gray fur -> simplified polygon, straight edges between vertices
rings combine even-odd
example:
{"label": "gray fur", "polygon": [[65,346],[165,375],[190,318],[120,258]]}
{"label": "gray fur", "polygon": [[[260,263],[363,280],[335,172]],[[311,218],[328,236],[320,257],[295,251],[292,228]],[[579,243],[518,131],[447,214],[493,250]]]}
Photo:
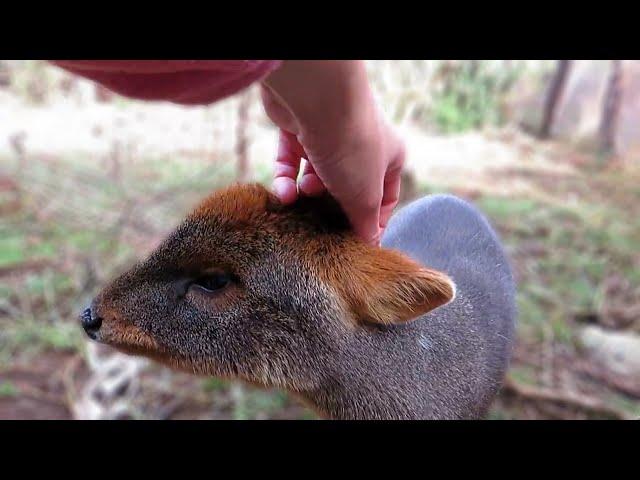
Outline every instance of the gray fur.
{"label": "gray fur", "polygon": [[456,296],[453,301],[408,324],[389,326],[374,333],[368,332],[357,335],[346,354],[344,376],[339,387],[349,391],[359,390],[358,412],[351,412],[354,418],[418,418],[431,419],[476,418],[483,415],[496,393],[508,365],[511,349],[516,315],[514,283],[508,262],[496,234],[482,215],[471,205],[455,197],[447,195],[434,195],[415,201],[393,216],[382,241],[384,247],[400,250],[421,264],[447,273],[456,285]]}
{"label": "gray fur", "polygon": [[[96,339],[118,347],[122,345],[117,329],[129,324],[155,341],[159,355],[173,365],[203,374],[239,377],[262,385],[283,387],[306,399],[329,417],[349,419],[442,419],[477,418],[484,415],[498,388],[508,364],[515,320],[514,285],[508,263],[496,234],[478,211],[458,198],[440,195],[427,197],[410,204],[392,217],[383,240],[383,246],[400,250],[427,267],[446,272],[458,287],[455,300],[413,321],[399,325],[354,325],[345,319],[345,303],[333,289],[316,278],[297,251],[283,245],[282,236],[296,234],[297,226],[290,219],[281,232],[265,233],[260,224],[238,227],[223,219],[213,218],[186,221],[145,261],[110,284],[93,303],[96,314],[106,317]],[[176,295],[176,285],[193,270],[202,271],[217,265],[226,265],[239,279],[233,292],[207,298],[192,292],[183,297]]]}

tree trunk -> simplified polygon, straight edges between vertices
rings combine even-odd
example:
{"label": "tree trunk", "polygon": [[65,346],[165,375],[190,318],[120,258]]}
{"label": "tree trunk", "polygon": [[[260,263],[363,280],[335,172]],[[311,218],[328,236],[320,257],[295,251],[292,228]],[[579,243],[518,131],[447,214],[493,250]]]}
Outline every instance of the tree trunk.
{"label": "tree trunk", "polygon": [[559,60],[557,66],[556,71],[549,87],[545,102],[543,118],[539,134],[540,139],[545,139],[550,137],[551,132],[553,125],[566,83],[571,66],[571,60]]}
{"label": "tree trunk", "polygon": [[11,83],[11,79],[10,70],[7,64],[2,60],[0,60],[0,88],[7,87],[9,87]]}
{"label": "tree trunk", "polygon": [[249,118],[249,110],[251,103],[251,92],[246,92],[241,96],[238,111],[238,120],[236,132],[236,144],[237,168],[237,182],[245,182],[249,180],[250,176],[250,165],[248,155],[248,141],[247,130]]}
{"label": "tree trunk", "polygon": [[623,78],[622,60],[613,60],[611,66],[610,74],[604,99],[599,131],[599,140],[601,152],[608,155],[613,155],[617,154],[616,141],[616,136],[622,96],[623,92],[622,78]]}

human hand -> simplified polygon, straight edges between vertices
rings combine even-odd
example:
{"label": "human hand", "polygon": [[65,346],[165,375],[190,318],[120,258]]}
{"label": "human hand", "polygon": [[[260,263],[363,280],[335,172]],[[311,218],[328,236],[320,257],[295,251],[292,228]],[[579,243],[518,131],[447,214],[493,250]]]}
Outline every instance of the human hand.
{"label": "human hand", "polygon": [[[362,62],[288,62],[265,81],[262,91],[263,104],[268,115],[281,130],[273,187],[274,192],[284,204],[295,202],[299,192],[306,195],[319,195],[326,190],[340,203],[352,225],[354,232],[366,242],[377,245],[399,197],[401,173],[405,157],[404,144],[384,119],[372,97]],[[307,160],[298,186],[297,181],[302,158]]]}

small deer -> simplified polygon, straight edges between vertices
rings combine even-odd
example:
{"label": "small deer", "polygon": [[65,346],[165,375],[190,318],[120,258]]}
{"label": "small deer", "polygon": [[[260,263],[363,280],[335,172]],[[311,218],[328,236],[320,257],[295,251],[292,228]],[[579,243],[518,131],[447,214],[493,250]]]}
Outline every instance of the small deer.
{"label": "small deer", "polygon": [[342,210],[331,197],[301,197],[293,206],[284,206],[261,185],[236,185],[212,194],[146,259],[108,285],[81,315],[81,323],[89,337],[126,353],[145,356],[181,370],[218,377],[240,379],[257,385],[285,389],[315,409],[321,417],[337,419],[475,419],[484,417],[499,388],[509,362],[516,313],[514,281],[499,239],[483,216],[473,206],[450,195],[433,195],[414,201],[392,216],[379,248],[356,239]]}

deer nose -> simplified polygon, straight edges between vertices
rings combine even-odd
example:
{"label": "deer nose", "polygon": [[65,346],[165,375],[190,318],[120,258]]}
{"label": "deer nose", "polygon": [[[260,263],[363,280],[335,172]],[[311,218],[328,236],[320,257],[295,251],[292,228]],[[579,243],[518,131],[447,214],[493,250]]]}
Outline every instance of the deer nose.
{"label": "deer nose", "polygon": [[80,316],[81,325],[87,334],[91,339],[95,339],[97,331],[98,331],[102,324],[102,318],[95,314],[95,312],[90,308],[86,308]]}

